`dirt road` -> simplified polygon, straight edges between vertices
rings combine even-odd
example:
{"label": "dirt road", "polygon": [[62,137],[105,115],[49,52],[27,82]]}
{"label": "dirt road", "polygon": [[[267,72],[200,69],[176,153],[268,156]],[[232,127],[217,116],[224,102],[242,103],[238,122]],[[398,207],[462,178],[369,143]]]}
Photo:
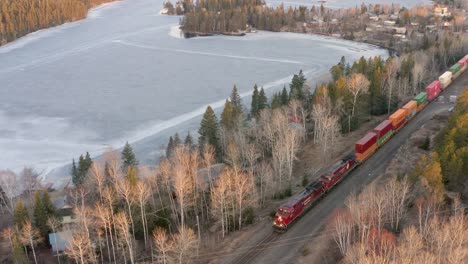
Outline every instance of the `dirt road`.
{"label": "dirt road", "polygon": [[[462,90],[468,86],[468,73],[466,72],[461,76],[442,94],[438,101],[431,103],[385,145],[380,149],[368,160],[347,176],[347,178],[305,215],[285,233],[280,235],[279,238],[274,241],[262,246],[260,251],[252,258],[243,260],[243,263],[294,263],[298,255],[301,248],[307,243],[314,243],[314,239],[323,234],[328,218],[335,208],[342,207],[345,199],[351,192],[360,190],[364,186],[368,184],[378,176],[383,173],[400,146],[411,134],[422,126],[437,113],[447,110],[455,104],[448,101],[450,95],[459,95]],[[234,259],[232,255],[222,261],[224,263],[236,263],[236,259],[243,258],[244,254],[238,254]]]}

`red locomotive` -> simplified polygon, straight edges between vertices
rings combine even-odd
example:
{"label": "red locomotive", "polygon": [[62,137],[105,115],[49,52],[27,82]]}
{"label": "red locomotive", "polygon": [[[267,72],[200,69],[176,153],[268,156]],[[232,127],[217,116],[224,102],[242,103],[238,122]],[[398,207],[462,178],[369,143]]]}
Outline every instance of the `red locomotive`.
{"label": "red locomotive", "polygon": [[332,166],[332,167],[328,173],[322,175],[319,179],[320,182],[324,185],[324,189],[325,191],[329,191],[332,187],[342,180],[345,175],[353,169],[356,165],[356,161],[354,155],[349,155]]}
{"label": "red locomotive", "polygon": [[281,206],[280,207],[275,215],[273,225],[276,231],[286,231],[289,225],[297,219],[304,213],[323,195],[324,191],[324,187],[322,183],[318,181],[315,181],[307,186],[304,191],[294,196]]}

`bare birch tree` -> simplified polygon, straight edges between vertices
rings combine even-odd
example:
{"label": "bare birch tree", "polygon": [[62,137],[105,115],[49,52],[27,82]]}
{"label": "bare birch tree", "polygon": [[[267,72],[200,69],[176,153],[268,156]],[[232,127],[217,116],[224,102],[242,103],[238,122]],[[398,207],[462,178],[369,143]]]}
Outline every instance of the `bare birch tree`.
{"label": "bare birch tree", "polygon": [[355,110],[358,98],[363,94],[365,94],[368,92],[370,83],[364,75],[359,73],[355,73],[348,79],[347,86],[348,89],[352,95],[352,109],[351,116],[355,116]]}
{"label": "bare birch tree", "polygon": [[21,243],[25,246],[30,246],[33,254],[34,260],[35,263],[38,264],[36,254],[35,247],[42,239],[39,230],[32,225],[30,221],[26,221],[24,224],[20,233],[20,238],[19,236]]}
{"label": "bare birch tree", "polygon": [[158,228],[154,230],[153,235],[153,239],[155,247],[159,254],[158,257],[158,263],[161,263],[166,264],[171,262],[170,255],[170,254],[174,249],[174,243],[169,237],[165,230],[161,228]]}
{"label": "bare birch tree", "polygon": [[[130,218],[123,212],[119,213],[115,216],[115,225],[123,241],[124,242],[129,254],[130,262],[133,264],[135,263],[134,239],[132,235],[130,232],[129,228],[131,224]],[[124,255],[127,253],[123,253]]]}
{"label": "bare birch tree", "polygon": [[61,224],[58,218],[54,217],[49,217],[47,220],[47,225],[51,228],[52,232],[56,234],[54,241],[50,241],[50,243],[54,243],[56,250],[57,260],[59,264],[60,264],[60,259],[58,246],[57,241],[57,234],[59,231]]}
{"label": "bare birch tree", "polygon": [[179,233],[175,234],[173,239],[174,241],[174,251],[177,257],[179,264],[182,264],[188,257],[193,256],[193,252],[196,247],[198,242],[195,234],[191,228],[185,226],[181,226],[180,230],[179,228]]}

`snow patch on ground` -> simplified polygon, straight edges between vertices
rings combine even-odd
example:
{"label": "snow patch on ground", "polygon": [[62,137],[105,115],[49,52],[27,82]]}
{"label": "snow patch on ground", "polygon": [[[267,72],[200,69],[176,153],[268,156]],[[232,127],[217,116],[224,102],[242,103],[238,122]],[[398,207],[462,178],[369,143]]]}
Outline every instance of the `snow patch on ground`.
{"label": "snow patch on ground", "polygon": [[87,18],[94,19],[101,17],[103,12],[117,7],[118,6],[123,2],[121,1],[115,1],[113,2],[105,3],[95,7],[89,10],[88,13]]}
{"label": "snow patch on ground", "polygon": [[169,36],[180,39],[181,39],[185,38],[183,36],[183,32],[181,30],[179,25],[178,25],[170,27]]}

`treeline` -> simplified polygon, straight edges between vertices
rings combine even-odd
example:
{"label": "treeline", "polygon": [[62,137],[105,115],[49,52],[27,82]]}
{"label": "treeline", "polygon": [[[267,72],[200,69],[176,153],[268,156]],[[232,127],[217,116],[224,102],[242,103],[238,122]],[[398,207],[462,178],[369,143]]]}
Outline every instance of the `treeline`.
{"label": "treeline", "polygon": [[468,97],[468,91],[466,88],[458,98],[453,113],[450,117],[447,127],[439,134],[436,140],[436,149],[440,163],[444,182],[449,190],[460,191],[462,187],[468,180]]}
{"label": "treeline", "polygon": [[62,0],[58,1],[54,0],[0,0],[0,45],[7,43],[32,32],[42,29],[85,18],[90,8],[103,3],[114,1],[115,0]]}

